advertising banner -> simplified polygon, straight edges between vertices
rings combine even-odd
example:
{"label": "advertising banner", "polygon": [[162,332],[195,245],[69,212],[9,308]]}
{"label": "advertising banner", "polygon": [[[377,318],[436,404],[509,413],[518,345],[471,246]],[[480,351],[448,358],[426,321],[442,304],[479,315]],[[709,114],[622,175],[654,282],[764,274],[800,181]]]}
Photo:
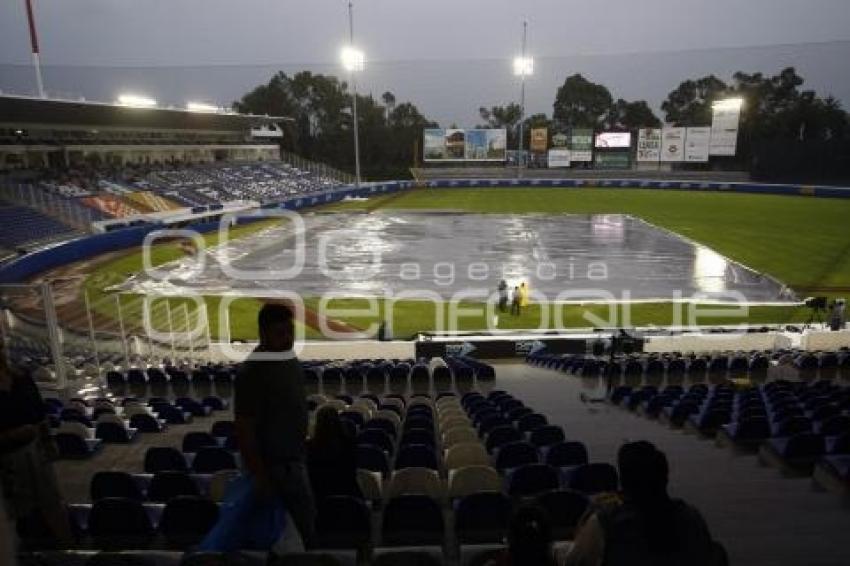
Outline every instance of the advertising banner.
{"label": "advertising banner", "polygon": [[427,161],[446,160],[445,141],[445,130],[441,129],[425,129],[423,132],[423,159]]}
{"label": "advertising banner", "polygon": [[637,151],[636,157],[638,162],[659,162],[661,155],[661,146],[662,130],[655,128],[643,128],[639,130],[638,136]]}
{"label": "advertising banner", "polygon": [[662,129],[662,137],[661,162],[680,162],[684,161],[685,141],[686,129],[682,127],[671,127]]}
{"label": "advertising banner", "polygon": [[546,152],[548,145],[548,132],[547,128],[532,128],[530,131],[530,150],[534,152]]}
{"label": "advertising banner", "polygon": [[596,152],[594,159],[594,167],[600,169],[629,169],[631,165],[630,158],[630,153],[625,151],[620,151],[616,152]]}
{"label": "advertising banner", "polygon": [[709,150],[711,135],[711,127],[690,127],[686,129],[685,161],[690,162],[708,162],[709,158]]}
{"label": "advertising banner", "polygon": [[593,129],[573,129],[570,137],[571,161],[576,162],[588,162],[592,161]]}
{"label": "advertising banner", "polygon": [[740,102],[727,103],[729,104],[717,103],[713,108],[713,116],[711,128],[709,154],[717,156],[734,156],[736,152],[740,115]]}
{"label": "advertising banner", "polygon": [[631,136],[630,132],[598,132],[595,137],[595,147],[600,149],[617,148],[631,148]]}
{"label": "advertising banner", "polygon": [[548,152],[548,168],[570,167],[571,163],[571,159],[570,150],[566,149],[550,149]]}
{"label": "advertising banner", "polygon": [[423,134],[423,157],[425,161],[506,161],[507,133],[505,129],[424,129]]}
{"label": "advertising banner", "polygon": [[552,147],[557,148],[567,148],[569,144],[569,137],[566,133],[562,131],[558,131],[552,135]]}

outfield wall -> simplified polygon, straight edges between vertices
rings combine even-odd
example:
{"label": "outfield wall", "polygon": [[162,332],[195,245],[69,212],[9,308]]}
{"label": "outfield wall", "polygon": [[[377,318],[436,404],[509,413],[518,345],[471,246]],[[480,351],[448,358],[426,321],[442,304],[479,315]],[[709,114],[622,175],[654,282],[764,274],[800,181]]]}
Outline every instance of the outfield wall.
{"label": "outfield wall", "polygon": [[[725,192],[830,198],[850,198],[850,188],[823,186],[720,182],[696,182],[692,180],[612,179],[453,179],[418,181],[396,181],[366,184],[358,188],[347,186],[314,195],[293,198],[264,205],[260,208],[267,211],[276,209],[295,210],[342,201],[347,198],[363,198],[415,188],[494,188],[527,187],[586,188],[592,187]],[[40,251],[36,251],[0,266],[0,285],[25,281],[43,272],[75,262],[87,260],[102,254],[140,246],[149,233],[167,227],[158,222],[72,240]],[[202,233],[212,231],[219,226],[217,221],[187,225],[186,229],[192,229]]]}

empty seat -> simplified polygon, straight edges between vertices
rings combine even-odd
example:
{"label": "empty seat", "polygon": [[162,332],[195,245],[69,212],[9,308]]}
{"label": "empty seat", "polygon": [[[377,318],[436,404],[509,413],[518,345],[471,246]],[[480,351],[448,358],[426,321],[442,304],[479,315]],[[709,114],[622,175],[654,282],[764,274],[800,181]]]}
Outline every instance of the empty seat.
{"label": "empty seat", "polygon": [[193,453],[204,447],[217,447],[220,445],[214,435],[206,432],[197,431],[193,432],[189,432],[184,435],[182,442],[182,451],[185,453]]}
{"label": "empty seat", "polygon": [[476,465],[474,466],[468,466],[450,470],[448,480],[448,497],[452,499],[460,498],[473,493],[485,492],[489,491],[500,492],[502,488],[502,481],[497,471],[493,468],[489,466]]}
{"label": "empty seat", "polygon": [[391,499],[384,510],[382,531],[383,535],[383,544],[390,546],[407,545],[418,545],[441,544],[444,537],[444,525],[442,512],[438,503],[427,496],[415,495],[408,495]]}
{"label": "empty seat", "polygon": [[363,501],[357,498],[348,496],[331,496],[318,501],[315,527],[316,535],[316,547],[321,548],[336,548],[345,549],[362,547],[369,544],[371,537],[371,518],[369,509]]}
{"label": "empty seat", "polygon": [[392,437],[384,431],[379,429],[366,429],[357,436],[357,441],[360,445],[365,444],[377,446],[390,455],[394,453],[394,445]]}
{"label": "empty seat", "polygon": [[197,496],[187,495],[181,495],[169,500],[164,509],[158,526],[160,531],[171,546],[179,548],[199,543],[215,524],[218,518],[219,510],[218,505],[209,499]]}
{"label": "empty seat", "polygon": [[100,471],[95,473],[90,482],[90,496],[92,501],[96,501],[104,498],[117,497],[130,499],[138,501],[142,501],[144,497],[137,483],[129,473],[117,471]]}
{"label": "empty seat", "polygon": [[380,473],[385,477],[389,475],[390,467],[388,456],[384,450],[377,446],[369,444],[359,444],[356,449],[357,467],[363,469]]}
{"label": "empty seat", "polygon": [[442,439],[444,447],[447,448],[459,443],[467,443],[471,442],[475,443],[480,442],[479,437],[475,430],[467,426],[462,426],[444,430]]}
{"label": "empty seat", "polygon": [[490,457],[483,445],[477,442],[472,443],[462,443],[456,444],[447,449],[445,457],[445,466],[447,470],[468,466],[482,465],[486,466],[491,463]]}
{"label": "empty seat", "polygon": [[141,543],[145,545],[153,533],[153,528],[147,513],[140,502],[132,499],[122,498],[105,498],[94,502],[88,517],[87,530],[100,548],[124,548],[137,546]]}
{"label": "empty seat", "polygon": [[510,468],[514,468],[525,465],[538,463],[538,455],[537,450],[532,444],[522,441],[517,442],[511,442],[503,445],[497,450],[496,455],[495,464],[498,469],[503,470]]}
{"label": "empty seat", "polygon": [[548,447],[545,453],[545,463],[558,467],[569,467],[582,465],[588,463],[588,454],[587,449],[583,443],[574,441],[572,442],[561,442]]}
{"label": "empty seat", "polygon": [[570,488],[584,493],[589,495],[606,492],[612,492],[617,491],[618,483],[618,475],[616,469],[611,465],[607,463],[590,463],[578,467],[570,474],[568,483]]}
{"label": "empty seat", "polygon": [[517,427],[519,431],[524,433],[533,431],[548,424],[546,417],[544,415],[536,413],[531,413],[520,418],[517,422]]}
{"label": "empty seat", "polygon": [[144,460],[144,471],[147,473],[155,473],[163,471],[188,471],[188,467],[184,456],[178,449],[171,447],[152,447],[147,449]]}
{"label": "empty seat", "polygon": [[565,435],[563,430],[561,427],[554,425],[546,425],[537,428],[529,433],[529,441],[534,445],[538,447],[550,446],[565,440]]}
{"label": "empty seat", "polygon": [[518,467],[511,472],[508,477],[508,493],[513,496],[528,496],[533,495],[560,487],[560,479],[559,474],[556,468],[543,464],[529,464]]}
{"label": "empty seat", "polygon": [[442,500],[445,495],[445,489],[438,473],[434,469],[418,467],[410,467],[394,471],[384,494],[387,499],[403,495],[425,495],[436,500]]}
{"label": "empty seat", "polygon": [[157,433],[162,431],[163,427],[157,419],[151,415],[145,412],[137,413],[130,416],[130,427],[135,429],[141,433]]}
{"label": "empty seat", "polygon": [[497,447],[498,448],[507,443],[523,440],[521,433],[518,430],[511,426],[507,425],[508,426],[500,426],[493,429],[490,432],[486,437],[485,446],[488,452],[493,453]]}
{"label": "empty seat", "polygon": [[395,469],[400,469],[408,467],[423,467],[438,470],[438,465],[437,456],[435,450],[430,446],[423,444],[402,445],[399,449],[395,464]]}
{"label": "empty seat", "polygon": [[221,420],[213,422],[210,432],[214,437],[228,437],[236,434],[234,421],[228,420]]}
{"label": "empty seat", "polygon": [[190,476],[187,472],[179,471],[162,471],[154,474],[148,486],[147,494],[150,501],[155,502],[165,503],[174,498],[180,496],[195,496],[200,495],[199,489],[197,484]]}
{"label": "empty seat", "polygon": [[536,503],[545,510],[550,518],[554,540],[572,540],[580,520],[585,513],[590,503],[588,497],[581,492],[570,490],[554,490],[537,495]]}
{"label": "empty seat", "polygon": [[96,438],[108,443],[127,443],[131,441],[133,437],[133,432],[128,429],[122,424],[118,424],[114,422],[98,422],[96,426],[95,433]]}
{"label": "empty seat", "polygon": [[458,541],[462,544],[501,543],[506,536],[511,508],[510,498],[501,493],[495,492],[470,494],[462,498],[457,502],[455,510],[455,530]]}
{"label": "empty seat", "polygon": [[59,432],[54,437],[60,457],[70,459],[78,459],[90,457],[97,449],[99,444],[90,443],[78,435],[73,433]]}
{"label": "empty seat", "polygon": [[192,462],[192,468],[194,472],[208,474],[227,469],[237,469],[238,467],[234,454],[226,449],[217,447],[203,447],[198,450]]}

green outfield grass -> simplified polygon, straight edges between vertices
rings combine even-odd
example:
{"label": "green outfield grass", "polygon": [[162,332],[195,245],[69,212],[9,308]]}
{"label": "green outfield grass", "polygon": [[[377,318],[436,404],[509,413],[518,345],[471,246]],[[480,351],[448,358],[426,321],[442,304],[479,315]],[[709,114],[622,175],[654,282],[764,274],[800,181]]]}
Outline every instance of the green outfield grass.
{"label": "green outfield grass", "polygon": [[[322,207],[321,211],[450,209],[481,213],[574,213],[579,214],[628,213],[692,239],[756,270],[774,276],[803,295],[850,296],[850,200],[708,192],[629,189],[574,189],[540,188],[452,189],[423,189]],[[556,314],[550,304],[544,316],[540,305],[531,305],[520,317],[500,316],[498,329],[516,329],[593,326],[584,315],[602,316],[608,312],[608,306],[566,306]],[[142,269],[141,253],[132,253],[99,266],[84,284],[101,315],[115,317],[116,308],[103,289]],[[416,301],[400,301],[394,304],[392,328],[396,338],[434,329],[438,308],[446,314],[450,305]],[[616,325],[669,325],[688,320],[686,306],[666,303],[632,304],[626,319],[618,306]],[[751,307],[745,319],[723,313],[697,321],[705,325],[742,323],[763,324],[805,321],[809,314],[805,308],[791,307]],[[259,301],[244,298],[233,305],[230,316],[231,339],[255,339],[255,319]],[[385,319],[387,304],[380,300],[377,314],[353,316],[333,316],[361,329]],[[176,259],[181,253],[174,244],[162,244],[152,254],[155,265]],[[457,330],[476,330],[488,327],[483,314],[460,318]],[[139,318],[141,300],[127,295],[121,299],[125,318]],[[206,297],[213,336],[219,336],[218,297]],[[235,228],[232,237],[246,237],[268,226],[266,222]],[[331,308],[365,308],[363,300],[332,300]],[[319,299],[310,297],[304,299],[308,307],[317,308]],[[217,243],[217,233],[205,236],[208,246]],[[307,338],[321,338],[321,334],[306,328]],[[155,325],[163,329],[164,322],[160,316]],[[174,308],[182,302],[172,299]]]}

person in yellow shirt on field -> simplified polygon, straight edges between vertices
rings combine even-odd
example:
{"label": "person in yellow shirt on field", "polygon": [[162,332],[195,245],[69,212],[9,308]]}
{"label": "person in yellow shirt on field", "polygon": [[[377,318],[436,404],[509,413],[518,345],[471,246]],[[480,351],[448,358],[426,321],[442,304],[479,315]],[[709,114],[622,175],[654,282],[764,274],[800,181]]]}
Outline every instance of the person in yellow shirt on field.
{"label": "person in yellow shirt on field", "polygon": [[529,302],[529,289],[525,282],[522,282],[519,289],[520,301],[520,307],[524,309],[524,308],[528,306]]}

